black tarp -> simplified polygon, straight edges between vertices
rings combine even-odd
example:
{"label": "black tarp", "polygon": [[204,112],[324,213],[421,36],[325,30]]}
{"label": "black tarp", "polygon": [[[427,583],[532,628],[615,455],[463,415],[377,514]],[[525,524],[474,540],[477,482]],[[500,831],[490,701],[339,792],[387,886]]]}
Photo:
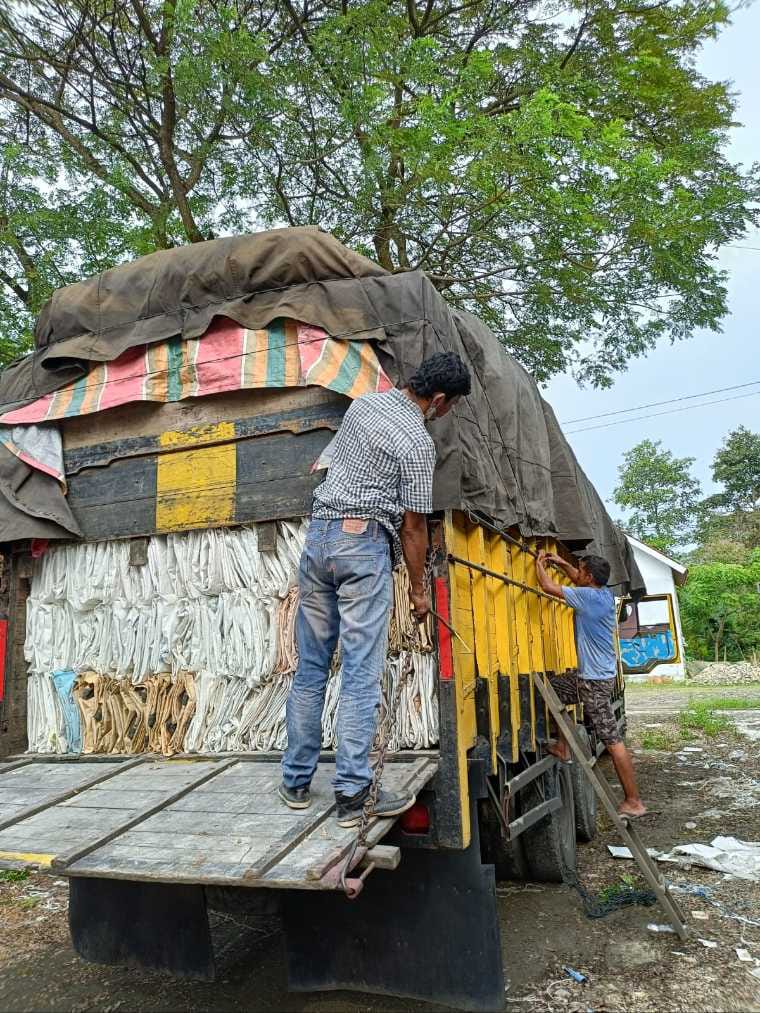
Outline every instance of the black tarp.
{"label": "black tarp", "polygon": [[[585,545],[610,559],[613,583],[640,586],[641,580],[626,545],[577,462],[549,406],[543,400],[533,379],[504,349],[489,329],[473,316],[452,310],[422,272],[391,274],[342,246],[335,238],[314,228],[295,228],[211,241],[151,255],[56,292],[38,319],[35,351],[0,375],[0,412],[28,402],[71,381],[96,361],[111,361],[130,347],[179,335],[188,338],[202,336],[215,316],[226,316],[249,328],[262,328],[278,317],[288,317],[321,327],[334,337],[374,340],[384,365],[395,382],[403,384],[423,359],[439,350],[455,350],[471,365],[473,392],[452,413],[430,427],[438,450],[434,503],[436,509],[459,508],[480,514],[502,527],[518,526],[522,534],[555,536],[579,550]],[[38,520],[44,517],[76,534],[76,527],[58,485],[51,478],[38,498],[36,518],[30,516],[26,537],[39,536]],[[0,496],[0,530],[11,519],[4,516]],[[0,467],[0,493],[8,500]],[[11,530],[19,532],[18,517]]]}

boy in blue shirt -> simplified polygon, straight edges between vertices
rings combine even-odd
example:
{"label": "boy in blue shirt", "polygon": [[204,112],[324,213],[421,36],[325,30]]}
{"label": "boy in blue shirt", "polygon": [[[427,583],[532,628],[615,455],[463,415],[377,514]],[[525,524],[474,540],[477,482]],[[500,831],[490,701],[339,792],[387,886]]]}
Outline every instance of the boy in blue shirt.
{"label": "boy in blue shirt", "polygon": [[[610,573],[609,563],[601,557],[590,555],[581,558],[578,569],[554,553],[540,553],[536,563],[538,582],[544,592],[565,601],[574,611],[578,669],[577,674],[558,676],[550,681],[563,703],[583,703],[585,715],[610,754],[625,796],[618,808],[619,814],[632,818],[644,815],[647,811],[639,795],[631,757],[619,733],[611,702],[617,669],[614,633],[616,621],[615,600],[607,585]],[[557,584],[546,573],[546,563],[551,563],[563,570],[576,586],[572,588]],[[565,762],[570,758],[569,746],[561,735],[555,745],[548,750]]]}

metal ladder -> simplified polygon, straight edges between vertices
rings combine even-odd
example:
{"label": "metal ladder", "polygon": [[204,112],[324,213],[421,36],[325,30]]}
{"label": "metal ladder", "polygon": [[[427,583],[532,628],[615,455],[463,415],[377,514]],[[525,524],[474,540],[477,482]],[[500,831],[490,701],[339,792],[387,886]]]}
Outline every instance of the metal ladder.
{"label": "metal ladder", "polygon": [[570,748],[576,762],[580,765],[590,782],[597,796],[605,808],[620,836],[628,848],[680,939],[687,939],[689,931],[685,916],[671,894],[655,863],[640,839],[632,822],[618,813],[616,800],[607,781],[585,754],[582,743],[576,736],[573,722],[569,720],[567,710],[546,678],[534,672],[534,682]]}

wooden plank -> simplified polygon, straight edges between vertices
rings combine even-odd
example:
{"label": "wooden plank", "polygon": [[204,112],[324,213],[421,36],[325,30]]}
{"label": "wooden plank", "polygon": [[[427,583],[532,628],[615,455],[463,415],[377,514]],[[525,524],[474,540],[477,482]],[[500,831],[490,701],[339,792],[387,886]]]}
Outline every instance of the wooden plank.
{"label": "wooden plank", "polygon": [[[356,837],[356,828],[347,829],[339,827],[336,821],[324,829],[330,833],[330,838],[320,835],[321,840],[330,840],[335,846],[326,860],[309,868],[306,875],[310,879],[322,879],[330,869],[347,855]],[[399,784],[391,786],[393,790],[415,794],[431,779],[438,765],[433,761],[419,765],[414,765]],[[372,845],[382,838],[391,828],[396,820],[376,819],[370,824],[367,836],[368,844]]]}
{"label": "wooden plank", "polygon": [[[183,450],[159,455],[157,459],[156,484],[156,531],[178,531],[214,525],[228,525],[235,517],[237,450],[234,441],[234,422],[221,422],[202,429],[213,429],[212,438],[222,441],[219,445]],[[196,433],[192,431],[163,433],[158,439],[163,448],[186,447]]]}
{"label": "wooden plank", "polygon": [[19,768],[27,766],[35,762],[34,758],[28,757],[26,758],[0,764],[0,776],[4,776],[10,772]]}
{"label": "wooden plank", "polygon": [[[202,822],[203,832],[212,835],[232,832],[255,835],[262,824],[261,814],[244,815],[229,813],[206,814]],[[199,822],[196,812],[176,811],[173,807],[158,812],[143,825],[145,829],[181,834],[197,830]],[[288,811],[287,813],[267,814],[266,826],[284,827],[298,818],[297,813]]]}
{"label": "wooden plank", "polygon": [[114,769],[100,769],[99,773],[83,782],[56,794],[51,795],[42,800],[32,804],[21,810],[15,812],[4,819],[0,820],[0,831],[14,824],[22,821],[43,810],[74,798],[80,793],[115,776],[123,770],[144,763],[144,757],[139,757],[129,761],[124,761],[114,765]]}
{"label": "wooden plank", "polygon": [[164,432],[221,420],[261,419],[308,415],[320,406],[323,414],[328,407],[345,410],[350,402],[343,396],[321,387],[245,390],[228,392],[169,403],[136,402],[87,416],[81,416],[60,420],[68,474],[69,461],[73,462],[75,451],[88,447],[99,448],[110,443],[144,440],[146,436],[157,436]]}
{"label": "wooden plank", "polygon": [[398,846],[380,845],[376,845],[368,850],[362,864],[373,864],[377,869],[395,870],[400,863],[401,857],[401,850]]}
{"label": "wooden plank", "polygon": [[87,854],[101,847],[154,814],[158,810],[177,801],[183,796],[202,784],[216,776],[238,761],[232,759],[225,761],[220,761],[219,766],[211,770],[207,770],[190,783],[185,785],[171,796],[160,801],[150,804],[143,810],[133,816],[115,830],[110,831],[90,842],[86,846],[57,857],[53,863],[54,867],[60,871]]}
{"label": "wooden plank", "polygon": [[[280,806],[267,813],[239,815],[230,799],[246,805],[250,796],[207,792],[204,787],[196,788],[177,801],[135,824],[134,829],[118,833],[112,840],[70,863],[63,871],[65,875],[185,883],[326,889],[327,884],[305,874],[316,865],[334,866],[355,837],[356,831],[338,827],[332,815],[334,800],[329,784],[324,783],[313,809],[301,814],[288,811],[272,791],[261,799]],[[388,784],[422,786],[430,779],[438,765],[427,757],[387,765]],[[375,845],[396,821],[377,820],[370,830],[370,843]],[[202,805],[216,804],[218,808],[199,821],[196,796],[207,793]],[[240,767],[232,773],[226,772],[213,782],[216,788],[226,778],[240,780]],[[327,782],[330,769],[318,772],[323,782]]]}

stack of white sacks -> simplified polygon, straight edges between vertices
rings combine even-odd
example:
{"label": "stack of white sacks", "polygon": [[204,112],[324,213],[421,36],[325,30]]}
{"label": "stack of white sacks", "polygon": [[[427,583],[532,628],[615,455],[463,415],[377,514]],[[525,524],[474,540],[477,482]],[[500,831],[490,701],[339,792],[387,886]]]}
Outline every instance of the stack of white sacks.
{"label": "stack of white sacks", "polygon": [[[76,544],[51,549],[36,562],[27,607],[26,659],[29,665],[28,712],[29,749],[33,752],[66,752],[77,746],[53,679],[53,672],[91,673],[139,686],[152,677],[167,673],[167,684],[181,672],[194,681],[194,713],[184,736],[183,751],[280,750],[286,745],[285,704],[296,661],[293,625],[297,603],[297,571],[307,522],[278,522],[276,550],[260,551],[255,528],[214,529],[149,538],[147,564],[131,566],[129,541]],[[393,749],[430,747],[438,742],[437,673],[433,653],[412,652],[412,673],[405,683],[389,746]],[[329,681],[323,720],[323,747],[334,747],[340,674],[337,666]],[[385,702],[402,670],[403,656],[399,643],[389,656],[384,686]]]}

